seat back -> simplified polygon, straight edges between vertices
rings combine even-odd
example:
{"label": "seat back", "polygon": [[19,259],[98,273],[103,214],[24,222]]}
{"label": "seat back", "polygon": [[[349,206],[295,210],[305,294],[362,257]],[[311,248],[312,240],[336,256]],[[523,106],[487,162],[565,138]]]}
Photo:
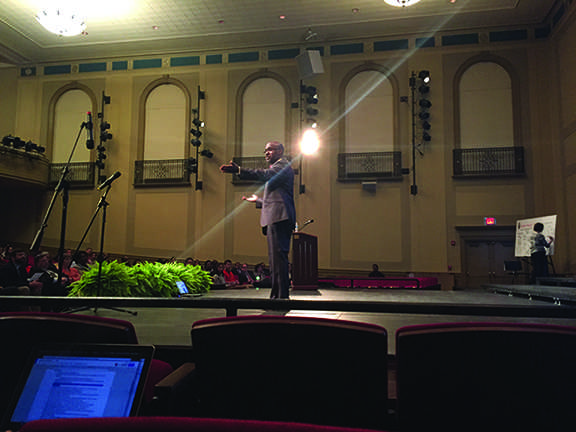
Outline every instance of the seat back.
{"label": "seat back", "polygon": [[194,323],[191,331],[193,352],[197,374],[197,397],[200,402],[200,411],[203,416],[286,421],[357,427],[383,428],[387,418],[387,335],[385,329],[376,325],[318,318],[278,316],[245,316],[204,320]]}
{"label": "seat back", "polygon": [[14,392],[22,370],[34,346],[38,344],[55,343],[102,343],[137,344],[138,340],[133,325],[127,321],[91,316],[41,312],[11,312],[9,313],[0,313],[0,344],[2,351],[0,358],[0,408],[2,414]]}
{"label": "seat back", "polygon": [[108,432],[112,431],[135,432],[188,432],[192,431],[197,432],[371,432],[364,429],[359,429],[318,426],[307,424],[254,421],[244,420],[214,419],[173,417],[134,417],[130,418],[111,418],[43,420],[33,421],[24,425],[19,431],[24,432]]}
{"label": "seat back", "polygon": [[451,323],[404,327],[397,330],[396,337],[397,371],[397,385],[399,426],[402,431],[488,431],[573,431],[576,420],[576,328],[548,325],[501,323]]}

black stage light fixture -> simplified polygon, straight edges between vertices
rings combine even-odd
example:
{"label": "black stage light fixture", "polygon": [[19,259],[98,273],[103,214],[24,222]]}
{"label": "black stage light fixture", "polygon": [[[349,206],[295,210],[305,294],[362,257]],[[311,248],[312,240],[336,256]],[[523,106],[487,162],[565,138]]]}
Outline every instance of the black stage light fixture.
{"label": "black stage light fixture", "polygon": [[423,141],[428,142],[432,141],[431,140],[431,136],[425,131],[423,133],[422,139],[423,137]]}
{"label": "black stage light fixture", "polygon": [[202,144],[201,141],[195,138],[190,141],[190,142],[194,147],[198,147]]}
{"label": "black stage light fixture", "polygon": [[196,129],[191,129],[190,132],[194,137],[199,138],[202,136],[202,132]]}
{"label": "black stage light fixture", "polygon": [[2,144],[5,146],[10,146],[12,145],[14,141],[14,137],[10,135],[6,135],[8,136],[4,136],[2,140]]}
{"label": "black stage light fixture", "polygon": [[213,152],[207,149],[203,149],[200,153],[201,155],[210,159],[214,156]]}
{"label": "black stage light fixture", "polygon": [[25,147],[25,142],[18,137],[15,137],[12,143],[12,146],[16,149],[20,149]]}
{"label": "black stage light fixture", "polygon": [[422,108],[426,108],[426,109],[431,107],[432,105],[430,101],[425,99],[423,99],[419,101],[419,106]]}
{"label": "black stage light fixture", "polygon": [[430,130],[431,128],[431,126],[429,122],[425,121],[422,124],[422,128],[425,130]]}
{"label": "black stage light fixture", "polygon": [[428,120],[430,117],[430,113],[428,112],[423,111],[418,114],[420,120]]}
{"label": "black stage light fixture", "polygon": [[192,122],[195,127],[197,128],[204,127],[205,125],[205,123],[197,118],[194,118]]}
{"label": "black stage light fixture", "polygon": [[113,135],[107,130],[110,129],[110,125],[108,122],[104,121],[100,124],[101,135],[100,136],[101,142],[104,142],[110,139],[112,139]]}
{"label": "black stage light fixture", "polygon": [[197,173],[198,171],[198,162],[196,158],[190,157],[188,160],[188,169],[189,173]]}
{"label": "black stage light fixture", "polygon": [[430,72],[427,70],[423,70],[419,72],[418,77],[419,78],[425,83],[429,83],[430,81]]}

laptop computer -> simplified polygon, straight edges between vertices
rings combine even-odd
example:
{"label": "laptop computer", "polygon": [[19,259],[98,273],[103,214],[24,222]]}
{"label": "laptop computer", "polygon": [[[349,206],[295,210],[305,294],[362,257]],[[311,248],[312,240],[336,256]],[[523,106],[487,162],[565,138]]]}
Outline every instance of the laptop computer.
{"label": "laptop computer", "polygon": [[203,294],[197,293],[190,293],[190,292],[185,282],[181,280],[176,281],[176,283],[178,290],[178,297],[198,297],[202,295]]}
{"label": "laptop computer", "polygon": [[144,388],[154,351],[154,347],[150,345],[54,345],[38,347],[34,350],[22,376],[4,422],[6,429],[18,430],[24,423],[38,419],[92,417],[124,417],[136,415],[140,406]]}

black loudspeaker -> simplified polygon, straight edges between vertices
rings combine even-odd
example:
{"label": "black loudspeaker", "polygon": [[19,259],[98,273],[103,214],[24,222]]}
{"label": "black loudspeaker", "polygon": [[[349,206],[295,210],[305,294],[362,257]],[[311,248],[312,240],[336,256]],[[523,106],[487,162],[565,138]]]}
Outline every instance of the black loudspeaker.
{"label": "black loudspeaker", "polygon": [[319,74],[324,73],[324,70],[320,53],[320,51],[316,50],[306,50],[301,54],[296,57],[297,62],[298,66],[299,75],[301,80],[311,78]]}

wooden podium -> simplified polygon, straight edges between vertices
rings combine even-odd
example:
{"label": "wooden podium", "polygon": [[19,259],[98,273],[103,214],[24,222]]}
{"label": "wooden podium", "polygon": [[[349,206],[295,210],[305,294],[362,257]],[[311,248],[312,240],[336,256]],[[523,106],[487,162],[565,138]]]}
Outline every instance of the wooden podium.
{"label": "wooden podium", "polygon": [[310,290],[318,288],[318,260],[317,237],[312,235],[299,232],[295,232],[293,236],[292,267],[292,281],[293,289]]}

